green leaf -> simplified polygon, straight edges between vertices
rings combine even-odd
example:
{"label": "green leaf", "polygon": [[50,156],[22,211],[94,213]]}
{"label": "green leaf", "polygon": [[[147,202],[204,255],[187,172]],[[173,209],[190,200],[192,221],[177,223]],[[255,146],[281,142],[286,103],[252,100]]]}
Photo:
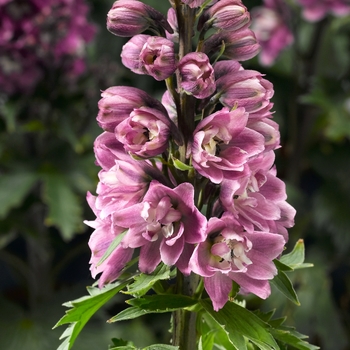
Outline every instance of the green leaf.
{"label": "green leaf", "polygon": [[290,328],[285,327],[285,330],[281,329],[272,329],[271,332],[275,339],[281,342],[292,346],[297,349],[302,350],[316,350],[320,348],[311,344],[310,344],[303,340],[304,336]]}
{"label": "green leaf", "polygon": [[186,164],[180,161],[180,160],[173,157],[172,156],[173,163],[176,169],[183,171],[186,171],[193,170],[193,167]]}
{"label": "green leaf", "polygon": [[246,350],[246,342],[243,336],[239,334],[234,335],[235,339],[234,343],[230,338],[230,336],[226,330],[224,325],[219,324],[213,319],[211,315],[205,312],[202,316],[203,321],[200,325],[201,332],[203,339],[203,350],[212,349],[212,346],[205,347],[206,344],[211,344],[211,335],[213,332],[215,336],[214,343],[217,348],[225,350],[234,348],[236,350]]}
{"label": "green leaf", "polygon": [[278,273],[271,282],[271,283],[277,287],[280,292],[281,292],[289,299],[297,305],[300,306],[300,303],[297,295],[293,287],[292,283],[284,271],[278,269]]}
{"label": "green leaf", "polygon": [[197,304],[198,300],[182,295],[174,294],[166,294],[162,295],[150,295],[144,296],[140,298],[131,299],[126,301],[129,305],[135,306],[141,309],[150,310],[157,312],[162,312],[173,311],[184,308],[188,307],[193,306]]}
{"label": "green leaf", "polygon": [[58,349],[59,350],[67,350],[71,349],[77,337],[85,325],[92,316],[99,309],[113,297],[117,293],[124,288],[130,281],[120,281],[111,284],[101,289],[92,287],[88,288],[89,296],[85,296],[70,302],[65,303],[64,306],[71,307],[71,310],[66,311],[66,315],[61,318],[53,328],[66,324],[70,324],[68,327],[61,336],[60,339],[66,338]]}
{"label": "green leaf", "polygon": [[118,246],[126,234],[127,232],[127,230],[125,230],[125,231],[115,237],[111,244],[109,246],[104,254],[99,261],[96,266],[100,266],[112,253]]}
{"label": "green leaf", "polygon": [[49,213],[45,220],[45,224],[50,226],[52,225],[57,226],[65,240],[71,239],[75,233],[81,231],[82,227],[82,208],[78,200],[66,178],[62,174],[56,173],[47,173],[43,175],[44,183],[44,189],[43,196],[44,202],[49,206]]}
{"label": "green leaf", "polygon": [[310,267],[314,266],[312,265],[314,264],[304,263],[305,256],[304,241],[301,239],[299,239],[291,252],[285,255],[284,255],[280,258],[280,262],[288,266],[293,269],[297,269]]}
{"label": "green leaf", "polygon": [[147,293],[147,292],[157,281],[169,279],[173,277],[175,270],[171,271],[171,270],[168,266],[164,264],[160,264],[152,274],[141,274],[135,277],[135,282],[129,285],[126,294],[130,294],[134,296],[139,297]]}
{"label": "green leaf", "polygon": [[19,206],[27,195],[35,183],[38,179],[38,175],[32,172],[18,171],[17,172],[5,174],[0,176],[0,219],[4,218],[12,208]]}
{"label": "green leaf", "polygon": [[212,303],[208,300],[203,300],[199,302],[203,307],[217,323],[221,325],[228,333],[233,345],[238,349],[243,349],[240,337],[243,336],[250,340],[253,343],[263,350],[280,349],[270,333],[270,326],[259,318],[255,314],[233,302],[227,302],[224,307],[217,312],[213,310]]}
{"label": "green leaf", "polygon": [[160,313],[152,310],[149,310],[141,309],[137,307],[130,307],[126,309],[125,309],[119,313],[108,320],[107,322],[110,323],[128,320],[137,318],[146,314],[155,313]]}

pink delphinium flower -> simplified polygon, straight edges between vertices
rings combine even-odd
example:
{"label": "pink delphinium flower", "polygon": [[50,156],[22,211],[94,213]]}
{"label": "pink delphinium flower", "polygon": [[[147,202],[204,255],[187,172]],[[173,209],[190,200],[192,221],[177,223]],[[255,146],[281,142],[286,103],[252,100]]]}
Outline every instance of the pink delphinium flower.
{"label": "pink delphinium flower", "polygon": [[163,152],[167,149],[170,132],[170,119],[158,110],[147,107],[141,107],[133,110],[128,118],[121,122],[115,129],[116,138],[123,144],[126,151],[138,156],[147,158],[149,157],[153,157]]}
{"label": "pink delphinium flower", "polygon": [[123,233],[125,229],[117,226],[113,222],[113,217],[111,216],[104,217],[102,220],[100,217],[100,210],[97,209],[95,204],[96,198],[89,193],[87,194],[87,200],[91,208],[94,212],[97,218],[93,221],[85,221],[83,222],[94,229],[94,231],[91,235],[88,243],[91,251],[90,268],[92,277],[95,278],[100,273],[102,273],[99,279],[99,287],[102,288],[102,286],[117,279],[120,275],[127,262],[131,261],[134,249],[130,248],[125,248],[120,245],[101,263],[99,263],[110,245],[117,236]]}
{"label": "pink delphinium flower", "polygon": [[205,239],[206,219],[194,205],[194,189],[192,185],[188,183],[183,183],[173,189],[161,184],[156,181],[152,181],[148,190],[142,202],[114,213],[114,221],[116,225],[123,227],[128,228],[128,232],[122,241],[123,247],[135,248],[140,247],[140,256],[139,265],[140,271],[147,273],[151,273],[161,261],[168,265],[176,265],[180,271],[186,274],[191,273],[188,264],[189,260],[194,248],[194,244],[201,242]]}
{"label": "pink delphinium flower", "polygon": [[214,73],[214,69],[209,62],[208,56],[201,52],[193,52],[184,56],[179,63],[178,67],[181,77],[181,81],[180,86],[186,93],[190,94],[199,99],[203,99],[213,94],[216,88]]}
{"label": "pink delphinium flower", "polygon": [[217,87],[217,91],[220,97],[219,99],[222,104],[230,108],[235,106],[244,107],[246,111],[250,113],[259,111],[268,105],[270,100],[274,93],[272,84],[261,76],[263,75],[257,71],[249,70],[244,70],[243,68],[238,62],[234,61],[224,60],[216,63],[214,67]]}
{"label": "pink delphinium flower", "polygon": [[290,17],[291,15],[288,7],[283,0],[264,0],[264,6],[253,8],[252,13],[252,29],[255,33],[258,41],[262,48],[259,57],[260,62],[262,65],[269,66],[273,64],[282,51],[284,49],[293,43],[294,37],[289,27]]}
{"label": "pink delphinium flower", "polygon": [[325,17],[328,13],[332,13],[333,15],[341,17],[350,14],[350,4],[348,0],[296,0],[303,8],[303,17],[308,21],[313,22],[318,21]]}
{"label": "pink delphinium flower", "polygon": [[281,254],[284,248],[285,241],[281,235],[265,232],[246,232],[237,220],[235,220],[231,214],[224,214],[223,218],[211,218],[208,223],[207,240],[197,245],[190,261],[190,266],[193,272],[204,277],[204,286],[213,304],[214,310],[218,311],[225,305],[229,298],[229,294],[232,288],[232,280],[239,284],[241,293],[251,293],[255,294],[261,298],[266,299],[271,293],[269,282],[277,273],[273,260]]}
{"label": "pink delphinium flower", "polygon": [[134,73],[151,75],[155,79],[159,81],[166,79],[175,72],[176,66],[174,48],[173,42],[165,38],[140,34],[133,37],[123,46],[121,55],[122,63]]}
{"label": "pink delphinium flower", "polygon": [[99,110],[97,120],[101,128],[107,131],[114,132],[116,126],[121,122],[130,116],[130,114],[135,108],[146,107],[154,108],[166,114],[166,110],[159,101],[155,99],[145,92],[137,88],[125,86],[114,86],[103,91],[101,95],[102,97],[98,103]]}
{"label": "pink delphinium flower", "polygon": [[194,132],[192,148],[192,160],[194,168],[202,175],[208,178],[213,182],[219,184],[225,179],[235,179],[247,175],[247,169],[246,164],[250,158],[259,154],[264,150],[264,139],[261,134],[246,127],[248,115],[244,108],[238,108],[231,111],[227,108],[223,109],[205,118],[199,123]]}
{"label": "pink delphinium flower", "polygon": [[[249,232],[257,230],[282,234],[287,241],[285,230],[274,229],[270,223],[282,219],[286,227],[291,227],[294,223],[295,210],[286,203],[287,196],[284,182],[276,177],[275,170],[272,166],[274,161],[274,153],[270,151],[259,156],[249,162],[250,176],[245,178],[230,181],[226,180],[222,183],[220,195],[220,199],[224,209],[232,213],[244,228]],[[286,219],[286,209],[282,214],[281,207],[286,208],[285,205],[289,206],[290,210]]]}

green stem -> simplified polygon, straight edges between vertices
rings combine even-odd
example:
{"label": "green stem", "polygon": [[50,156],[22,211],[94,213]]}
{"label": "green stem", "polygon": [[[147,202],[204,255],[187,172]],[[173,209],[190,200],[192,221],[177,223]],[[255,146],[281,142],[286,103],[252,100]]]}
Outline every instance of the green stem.
{"label": "green stem", "polygon": [[[196,341],[197,343],[196,330],[197,313],[182,309],[174,312],[173,315],[173,334],[172,345],[179,346],[179,350],[193,350],[197,348]],[[190,296],[194,296],[200,283],[200,277],[192,273],[191,275],[187,276],[182,275],[182,273],[178,272],[177,277],[177,285],[178,293],[184,295]]]}

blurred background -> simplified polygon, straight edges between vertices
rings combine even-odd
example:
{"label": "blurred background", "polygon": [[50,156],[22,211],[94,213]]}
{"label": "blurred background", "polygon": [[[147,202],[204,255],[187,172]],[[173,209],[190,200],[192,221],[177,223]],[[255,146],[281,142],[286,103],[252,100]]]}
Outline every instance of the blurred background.
{"label": "blurred background", "polygon": [[[129,39],[115,37],[105,29],[106,15],[114,2],[107,0],[0,0],[0,348],[8,350],[45,350],[58,348],[64,327],[50,330],[65,313],[62,303],[87,294],[85,287],[93,283],[89,269],[90,252],[87,243],[92,230],[83,224],[83,220],[93,220],[94,216],[85,200],[87,190],[95,194],[99,168],[94,164],[93,141],[102,132],[95,121],[100,91],[114,85],[132,85],[145,90],[155,97],[160,97],[165,88],[162,82],[156,82],[151,77],[135,75],[122,66],[120,60],[121,47]],[[345,7],[339,10],[318,4],[321,8],[316,17],[301,5],[306,1],[247,0],[243,3],[252,11],[253,29],[260,33],[263,50],[258,57],[243,63],[244,67],[262,72],[274,85],[274,118],[280,125],[282,147],[276,151],[277,174],[286,182],[289,201],[297,210],[295,227],[291,231],[287,249],[291,250],[297,240],[302,237],[306,246],[306,262],[312,262],[315,267],[290,273],[301,303],[299,308],[275,290],[267,302],[250,296],[247,307],[266,310],[277,309],[276,315],[287,315],[287,324],[295,326],[299,332],[310,335],[309,341],[325,350],[350,350],[350,18]],[[107,349],[113,337],[131,339],[138,347],[168,341],[169,315],[154,315],[124,323],[106,324],[106,320],[125,307],[123,297],[118,296],[91,320],[78,338],[74,349]],[[169,6],[167,1],[145,1],[165,14]]]}

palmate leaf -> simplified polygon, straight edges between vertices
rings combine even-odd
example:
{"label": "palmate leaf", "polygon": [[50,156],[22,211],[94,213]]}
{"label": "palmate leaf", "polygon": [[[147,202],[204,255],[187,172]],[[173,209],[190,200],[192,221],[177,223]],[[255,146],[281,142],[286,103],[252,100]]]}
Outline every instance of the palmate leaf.
{"label": "palmate leaf", "polygon": [[227,302],[224,307],[217,312],[213,310],[211,302],[208,300],[202,300],[200,303],[203,308],[227,333],[234,348],[240,350],[246,349],[244,338],[246,338],[256,345],[259,349],[266,350],[278,350],[279,347],[272,335],[270,333],[270,326],[253,313],[241,306],[233,302]]}
{"label": "palmate leaf", "polygon": [[112,283],[101,289],[93,287],[88,287],[87,289],[90,295],[79,298],[73,301],[68,302],[62,305],[72,308],[66,312],[66,315],[61,318],[53,328],[66,324],[70,324],[68,327],[61,336],[60,339],[66,338],[57,350],[67,350],[71,349],[77,337],[85,325],[94,314],[116,294],[124,288],[131,280],[125,280]]}
{"label": "palmate leaf", "polygon": [[82,227],[82,208],[78,200],[78,198],[73,191],[69,183],[63,174],[56,173],[52,172],[43,174],[44,187],[43,190],[43,196],[44,202],[48,205],[49,211],[48,215],[45,220],[45,223],[50,226],[55,226],[59,229],[62,236],[65,240],[70,240],[75,233],[81,231]]}
{"label": "palmate leaf", "polygon": [[33,172],[25,171],[15,171],[17,172],[5,174],[0,176],[0,219],[4,218],[8,213],[11,209],[21,204],[23,200],[27,195],[36,181],[39,179],[37,174]]}

